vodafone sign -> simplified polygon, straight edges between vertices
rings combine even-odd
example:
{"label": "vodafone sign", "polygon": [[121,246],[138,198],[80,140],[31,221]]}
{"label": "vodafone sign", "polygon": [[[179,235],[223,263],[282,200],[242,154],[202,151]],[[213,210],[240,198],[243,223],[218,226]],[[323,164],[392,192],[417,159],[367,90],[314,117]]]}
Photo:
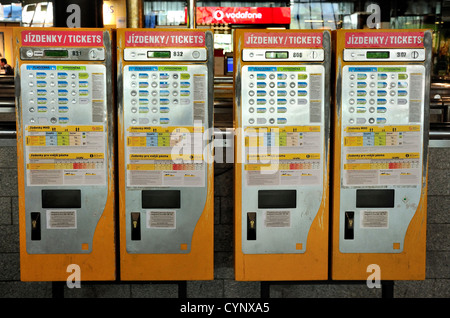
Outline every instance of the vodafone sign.
{"label": "vodafone sign", "polygon": [[260,7],[197,7],[197,24],[289,24],[291,19],[289,7],[272,7],[268,8]]}

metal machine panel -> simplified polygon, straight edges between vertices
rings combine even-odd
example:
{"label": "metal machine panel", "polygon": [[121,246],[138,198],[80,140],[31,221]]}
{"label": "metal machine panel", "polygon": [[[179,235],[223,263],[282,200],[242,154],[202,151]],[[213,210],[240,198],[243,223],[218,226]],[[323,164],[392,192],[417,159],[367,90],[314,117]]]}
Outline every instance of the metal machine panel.
{"label": "metal machine panel", "polygon": [[[329,85],[331,61],[331,37],[329,31],[285,31],[237,30],[235,40],[235,121],[236,139],[235,212],[236,280],[290,280],[327,279],[327,223],[328,189],[329,105],[330,89]],[[275,42],[280,45],[262,44]],[[293,39],[301,39],[301,44]]]}
{"label": "metal machine panel", "polygon": [[[334,279],[367,279],[367,265],[374,264],[380,265],[382,279],[419,279],[424,276],[426,195],[428,128],[428,113],[431,43],[430,32],[423,30],[369,30],[365,31],[337,31],[337,60],[336,105],[334,175],[333,232],[332,274]],[[366,39],[362,43],[355,39]],[[377,39],[384,39],[375,45]]]}
{"label": "metal machine panel", "polygon": [[119,162],[121,197],[120,207],[122,252],[121,260],[122,278],[126,280],[143,279],[149,280],[200,279],[212,279],[213,234],[213,190],[211,149],[213,66],[212,35],[211,31],[166,29],[162,30],[120,29],[118,33],[118,57],[119,119]]}
{"label": "metal machine panel", "polygon": [[[77,264],[81,268],[83,279],[96,280],[115,280],[114,207],[114,185],[113,96],[112,77],[111,32],[101,29],[49,29],[45,31],[23,28],[18,28],[15,32],[17,57],[16,88],[18,139],[19,185],[20,200],[19,206],[21,237],[21,280],[66,280],[68,275],[66,271],[68,265]],[[80,36],[87,38],[84,45],[75,40]],[[54,47],[64,45],[65,49]]]}

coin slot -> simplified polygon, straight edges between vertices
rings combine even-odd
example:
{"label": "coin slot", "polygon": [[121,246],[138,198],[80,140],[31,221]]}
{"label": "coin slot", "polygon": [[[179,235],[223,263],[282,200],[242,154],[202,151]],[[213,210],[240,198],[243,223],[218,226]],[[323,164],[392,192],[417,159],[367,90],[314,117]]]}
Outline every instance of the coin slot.
{"label": "coin slot", "polygon": [[247,240],[256,240],[256,212],[248,212],[247,215]]}
{"label": "coin slot", "polygon": [[345,214],[345,224],[344,235],[344,239],[349,240],[353,240],[354,238],[354,212],[350,211],[346,211]]}
{"label": "coin slot", "polygon": [[41,223],[40,212],[31,212],[31,240],[41,240]]}
{"label": "coin slot", "polygon": [[131,215],[131,240],[141,240],[141,230],[140,217],[140,213],[138,212],[132,212]]}

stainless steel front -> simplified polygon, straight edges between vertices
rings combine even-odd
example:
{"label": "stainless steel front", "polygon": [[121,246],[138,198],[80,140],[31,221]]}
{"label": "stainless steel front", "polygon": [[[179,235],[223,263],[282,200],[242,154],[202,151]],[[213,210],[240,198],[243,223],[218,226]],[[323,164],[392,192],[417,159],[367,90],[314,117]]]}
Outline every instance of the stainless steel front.
{"label": "stainless steel front", "polygon": [[[206,156],[197,164],[198,170],[192,172],[203,177],[202,182],[193,186],[179,183],[171,184],[164,183],[140,184],[133,183],[133,175],[139,177],[135,172],[127,169],[131,152],[154,154],[171,153],[171,147],[157,143],[150,147],[128,147],[124,150],[125,170],[125,205],[126,249],[129,254],[190,254],[192,238],[196,225],[204,210],[209,189],[207,180],[208,174],[207,154],[211,152],[213,134],[211,130],[213,122],[213,37],[211,32],[206,32],[206,48],[184,49],[144,49],[126,48],[123,53],[125,61],[140,61],[140,64],[124,65],[119,58],[118,79],[118,97],[119,119],[123,127],[125,143],[128,137],[135,137],[139,134],[130,131],[137,127],[152,127],[156,129],[165,129],[191,127],[200,128],[204,131],[197,135],[199,143],[194,146],[196,152],[201,148]],[[143,208],[141,203],[143,190],[169,190],[180,191],[181,207],[171,209]],[[184,52],[175,59],[170,59],[171,64],[165,63],[168,59],[160,59],[132,56],[133,52],[147,55],[147,51],[157,51]],[[171,226],[156,228],[150,224],[151,213],[167,212],[173,217]],[[130,226],[132,220],[130,214],[134,212],[139,212],[142,220],[141,240],[132,240]],[[192,59],[193,52],[200,52],[200,57]],[[173,166],[170,159],[163,163]],[[180,244],[186,244],[186,249],[180,249]],[[166,171],[165,176],[171,173],[170,169]],[[142,176],[149,171],[140,171]]]}
{"label": "stainless steel front", "polygon": [[[242,209],[241,224],[242,250],[244,254],[305,254],[308,248],[307,239],[310,227],[318,212],[324,197],[324,176],[328,173],[327,168],[329,133],[330,86],[326,84],[330,80],[331,60],[331,41],[329,32],[324,32],[323,49],[304,50],[305,52],[319,51],[323,54],[316,63],[312,62],[293,64],[275,63],[266,59],[265,63],[243,66],[238,62],[239,74],[236,79],[237,109],[240,113],[242,131],[240,141],[242,148],[240,158],[242,165],[242,180],[240,180],[242,189]],[[247,147],[248,143],[247,138],[255,137],[253,129],[267,126],[267,132],[259,135],[266,142],[273,137],[277,138],[280,132],[287,129],[293,133],[314,127],[315,132],[299,133],[304,138],[300,144],[300,148],[280,146],[276,140],[262,152],[287,155],[297,153],[292,160],[270,161],[275,165],[280,164],[279,169],[268,170],[255,177],[266,180],[266,185],[253,183],[256,179],[246,170],[249,160],[247,156],[251,153],[257,153],[256,147]],[[274,209],[258,207],[258,190],[296,190],[296,208],[282,208]],[[310,160],[303,171],[307,176],[314,176],[312,183],[300,178],[290,184],[282,180],[283,176],[294,175],[299,172],[289,168],[289,164],[303,162],[297,158],[311,152],[318,154],[317,160]],[[247,240],[247,212],[256,212],[258,220],[256,224],[257,240]],[[277,225],[270,225],[270,218],[278,217],[281,222]],[[304,56],[311,56],[308,52]]]}
{"label": "stainless steel front", "polygon": [[[420,56],[425,62],[408,62],[395,64],[371,63],[346,65],[339,71],[337,83],[337,113],[342,114],[341,123],[340,202],[340,211],[339,250],[343,253],[403,253],[404,241],[408,226],[419,206],[426,180],[429,127],[429,89],[431,57],[431,34],[425,31],[424,48]],[[356,207],[357,189],[370,189],[394,190],[395,194],[393,207],[369,208]],[[354,239],[345,239],[345,214],[349,211],[354,213]],[[372,160],[356,160],[357,156],[372,155]],[[361,144],[352,144],[357,140],[361,140]],[[358,127],[365,132],[358,133]]]}
{"label": "stainless steel front", "polygon": [[[91,252],[95,230],[104,210],[112,184],[108,182],[114,180],[113,173],[114,138],[112,131],[114,127],[113,118],[113,96],[109,93],[112,88],[112,71],[111,40],[108,32],[104,32],[104,63],[80,64],[78,58],[73,58],[73,63],[60,64],[56,61],[47,61],[43,63],[23,63],[16,73],[16,97],[19,103],[18,112],[18,129],[22,129],[23,135],[25,190],[26,246],[29,254],[86,254]],[[29,154],[64,154],[85,153],[102,153],[103,159],[97,160],[83,159],[84,164],[96,162],[98,164],[91,170],[84,165],[86,175],[97,176],[96,181],[90,182],[89,177],[83,178],[77,173],[77,168],[55,168],[53,175],[47,178],[43,175],[39,177],[39,170],[32,171],[28,166],[34,158]],[[42,208],[42,190],[61,190],[63,189],[75,189],[81,192],[81,208],[67,209]],[[68,139],[50,141],[52,133],[31,132],[30,127],[41,127],[45,130],[72,130],[68,127],[78,127],[81,131],[67,134],[86,136],[85,142],[74,142]],[[41,212],[41,240],[31,240],[31,212]],[[61,215],[66,212],[70,216],[66,220],[73,223],[64,225],[60,227],[50,223],[49,216]],[[55,160],[42,159],[41,163],[59,165],[67,163],[67,159]],[[82,132],[85,127],[102,127],[99,132]],[[39,138],[46,141],[40,144],[28,143],[29,138]],[[79,176],[72,181],[62,175]],[[40,184],[39,179],[45,182]]]}

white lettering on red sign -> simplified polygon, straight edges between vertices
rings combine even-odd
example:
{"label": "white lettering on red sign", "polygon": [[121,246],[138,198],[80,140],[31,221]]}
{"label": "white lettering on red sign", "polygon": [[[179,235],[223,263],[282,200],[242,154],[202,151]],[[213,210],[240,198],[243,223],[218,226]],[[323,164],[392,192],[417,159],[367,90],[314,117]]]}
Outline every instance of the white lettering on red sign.
{"label": "white lettering on red sign", "polygon": [[125,32],[125,46],[130,47],[146,46],[169,47],[196,47],[205,45],[205,32],[171,32],[167,31],[161,32],[149,32],[143,31],[141,32]]}
{"label": "white lettering on red sign", "polygon": [[364,47],[390,47],[394,48],[413,47],[423,47],[424,32],[388,32],[384,33],[380,32],[352,32],[346,33],[345,40],[345,47],[349,48]]}
{"label": "white lettering on red sign", "polygon": [[252,13],[247,11],[243,12],[224,12],[220,10],[216,10],[213,15],[215,19],[220,20],[222,20],[224,17],[228,19],[262,19],[263,16],[262,13]]}
{"label": "white lettering on red sign", "polygon": [[22,46],[73,46],[77,47],[84,46],[103,46],[103,31],[26,31],[21,33],[22,41]]}
{"label": "white lettering on red sign", "polygon": [[291,19],[291,12],[289,7],[197,7],[196,15],[197,23],[202,24],[212,24],[216,23],[231,24],[289,24]]}
{"label": "white lettering on red sign", "polygon": [[322,39],[323,37],[322,33],[244,33],[244,46],[247,47],[322,47]]}

